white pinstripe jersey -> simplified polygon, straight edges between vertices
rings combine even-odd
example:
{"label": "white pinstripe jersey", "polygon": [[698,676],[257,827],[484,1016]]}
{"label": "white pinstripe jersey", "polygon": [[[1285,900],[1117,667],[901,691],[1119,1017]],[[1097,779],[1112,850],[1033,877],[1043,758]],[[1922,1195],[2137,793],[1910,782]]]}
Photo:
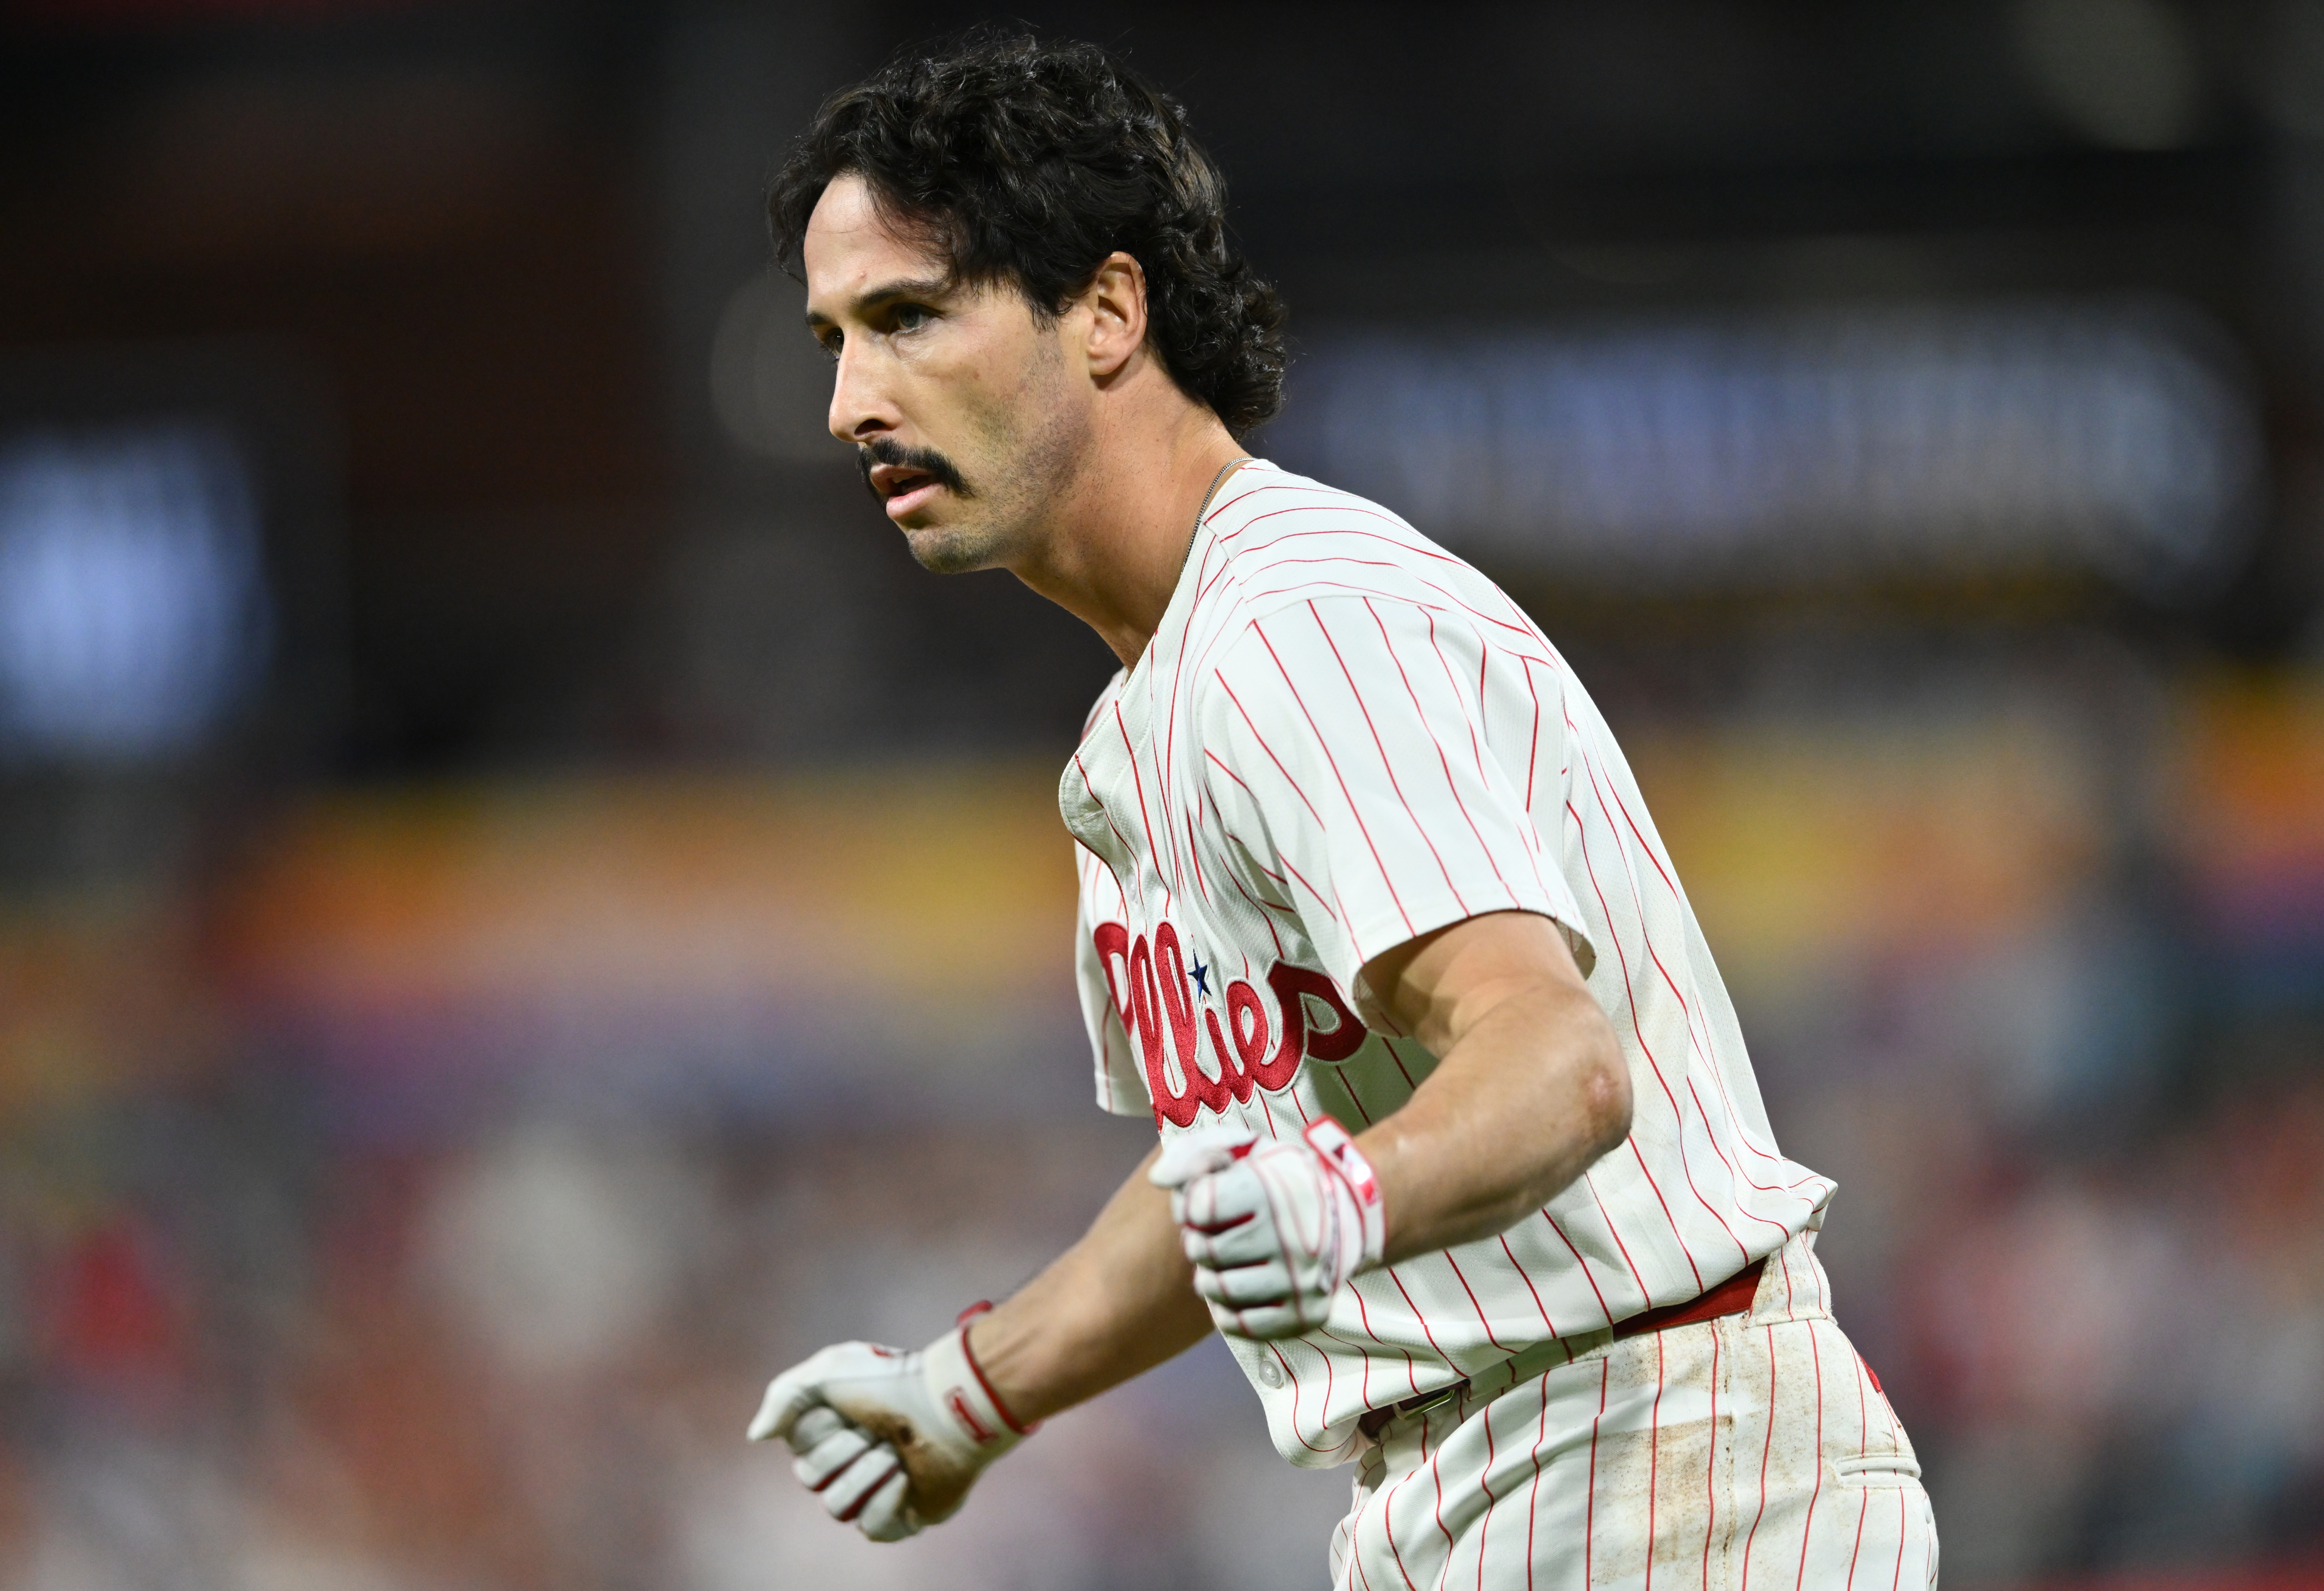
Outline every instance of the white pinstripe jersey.
{"label": "white pinstripe jersey", "polygon": [[1729,999],[1625,760],[1594,705],[1537,627],[1491,582],[1377,505],[1254,460],[1231,476],[1205,512],[1154,641],[1101,697],[1059,789],[1064,820],[1080,841],[1079,982],[1106,1109],[1153,1116],[1165,1136],[1223,1117],[1276,1136],[1327,1114],[1356,1133],[1401,1107],[1436,1061],[1365,1007],[1359,975],[1368,959],[1432,929],[1496,909],[1530,910],[1555,920],[1620,1038],[1633,1077],[1631,1136],[1541,1211],[1498,1236],[1360,1276],[1314,1332],[1273,1345],[1229,1340],[1265,1403],[1275,1444],[1296,1464],[1330,1465],[1351,1453],[1360,1413],[1454,1382],[1536,1341],[1593,1331],[1642,1310],[1689,1300],[1819,1221],[1833,1185],[1776,1151]]}

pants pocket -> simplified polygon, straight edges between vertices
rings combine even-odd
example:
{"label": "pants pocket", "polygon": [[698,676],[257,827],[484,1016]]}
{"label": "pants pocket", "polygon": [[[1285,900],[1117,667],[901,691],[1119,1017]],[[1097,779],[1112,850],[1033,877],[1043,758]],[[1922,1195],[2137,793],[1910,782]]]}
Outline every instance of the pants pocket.
{"label": "pants pocket", "polygon": [[1829,1461],[1836,1484],[1841,1486],[1865,1490],[1888,1489],[1918,1485],[1922,1472],[1916,1460],[1908,1454],[1891,1452],[1843,1458]]}

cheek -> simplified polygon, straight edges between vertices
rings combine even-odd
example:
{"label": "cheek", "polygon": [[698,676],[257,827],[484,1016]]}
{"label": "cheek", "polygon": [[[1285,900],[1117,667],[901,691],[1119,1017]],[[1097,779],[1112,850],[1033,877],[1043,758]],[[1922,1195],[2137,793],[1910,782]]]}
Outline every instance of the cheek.
{"label": "cheek", "polygon": [[1053,350],[1043,346],[1014,371],[1006,384],[991,383],[979,390],[980,422],[984,435],[993,446],[1019,453],[1046,449],[1060,432],[1074,429],[1074,404],[1063,362]]}

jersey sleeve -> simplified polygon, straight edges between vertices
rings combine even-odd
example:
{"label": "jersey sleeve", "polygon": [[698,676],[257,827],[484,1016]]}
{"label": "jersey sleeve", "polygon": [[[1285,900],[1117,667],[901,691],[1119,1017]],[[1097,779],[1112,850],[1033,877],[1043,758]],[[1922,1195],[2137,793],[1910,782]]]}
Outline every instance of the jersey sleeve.
{"label": "jersey sleeve", "polygon": [[1127,989],[1127,964],[1118,942],[1126,939],[1119,886],[1103,862],[1084,848],[1075,846],[1078,887],[1075,962],[1079,998],[1093,1055],[1096,1097],[1100,1107],[1113,1115],[1149,1117],[1153,1108],[1142,1069],[1128,1034],[1120,1000]]}
{"label": "jersey sleeve", "polygon": [[1288,897],[1329,975],[1353,994],[1363,965],[1375,956],[1437,928],[1499,909],[1536,912],[1556,922],[1586,975],[1595,961],[1574,891],[1548,853],[1526,803],[1530,768],[1562,766],[1562,715],[1535,713],[1522,737],[1489,735],[1482,678],[1493,661],[1472,624],[1457,612],[1375,596],[1344,596],[1300,602],[1253,621],[1219,657],[1200,686],[1209,787],[1249,860],[1268,876],[1251,886]]}

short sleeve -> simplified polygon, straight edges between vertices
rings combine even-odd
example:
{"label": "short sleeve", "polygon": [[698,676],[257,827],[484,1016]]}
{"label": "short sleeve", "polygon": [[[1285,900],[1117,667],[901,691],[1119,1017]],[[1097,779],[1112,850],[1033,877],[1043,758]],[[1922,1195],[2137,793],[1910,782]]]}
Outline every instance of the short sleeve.
{"label": "short sleeve", "polygon": [[1120,1000],[1127,989],[1127,937],[1119,887],[1106,866],[1084,848],[1076,847],[1079,904],[1077,911],[1075,963],[1079,998],[1093,1057],[1097,1102],[1108,1113],[1131,1117],[1150,1117],[1153,1108],[1139,1061],[1130,1044]]}
{"label": "short sleeve", "polygon": [[1556,921],[1586,974],[1594,961],[1575,894],[1547,852],[1525,801],[1530,768],[1562,765],[1562,717],[1531,714],[1525,731],[1495,744],[1489,733],[1484,680],[1494,661],[1471,623],[1456,612],[1375,595],[1305,601],[1254,621],[1218,658],[1199,687],[1210,789],[1251,860],[1297,911],[1328,974],[1351,992],[1370,959],[1431,931],[1489,911],[1530,910]]}

